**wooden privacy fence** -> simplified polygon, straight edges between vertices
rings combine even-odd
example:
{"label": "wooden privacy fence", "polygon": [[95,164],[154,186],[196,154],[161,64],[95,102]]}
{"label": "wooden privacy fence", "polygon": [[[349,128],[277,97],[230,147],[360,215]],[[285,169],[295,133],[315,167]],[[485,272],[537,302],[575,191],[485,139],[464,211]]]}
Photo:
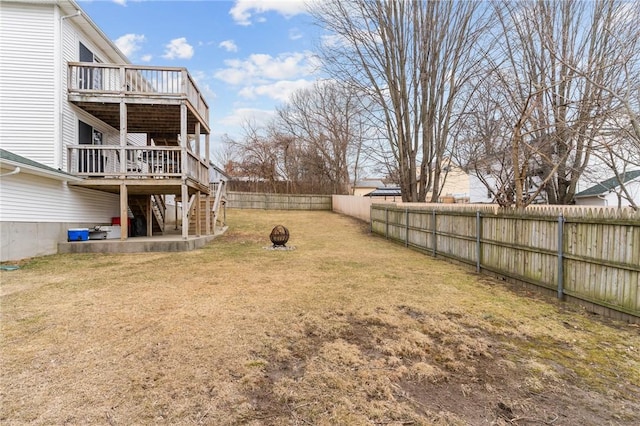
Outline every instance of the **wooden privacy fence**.
{"label": "wooden privacy fence", "polygon": [[640,214],[629,210],[602,210],[554,208],[501,211],[489,206],[413,207],[387,204],[371,206],[371,231],[435,256],[442,256],[473,265],[477,271],[488,271],[510,279],[546,288],[557,293],[559,298],[571,297],[583,301],[598,312],[625,319],[640,320]]}
{"label": "wooden privacy fence", "polygon": [[303,195],[283,194],[261,193],[235,192],[227,191],[227,207],[231,208],[248,209],[288,210],[332,210],[332,200],[330,195]]}

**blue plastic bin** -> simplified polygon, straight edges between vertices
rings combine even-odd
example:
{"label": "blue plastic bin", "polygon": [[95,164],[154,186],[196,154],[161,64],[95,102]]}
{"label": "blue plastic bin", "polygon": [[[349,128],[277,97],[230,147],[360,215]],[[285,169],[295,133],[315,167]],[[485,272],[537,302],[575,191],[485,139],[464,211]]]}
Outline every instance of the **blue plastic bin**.
{"label": "blue plastic bin", "polygon": [[69,242],[74,241],[87,241],[89,238],[89,229],[87,228],[71,228],[73,229],[68,229],[68,240]]}

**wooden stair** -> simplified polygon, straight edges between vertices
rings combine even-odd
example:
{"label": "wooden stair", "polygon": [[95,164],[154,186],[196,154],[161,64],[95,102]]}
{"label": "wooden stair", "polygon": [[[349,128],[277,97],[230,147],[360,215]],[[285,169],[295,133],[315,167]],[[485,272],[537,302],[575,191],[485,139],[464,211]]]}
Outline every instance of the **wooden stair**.
{"label": "wooden stair", "polygon": [[[224,214],[220,213],[221,206],[223,209],[226,199],[226,185],[223,181],[219,183],[212,184],[211,188],[210,213],[209,212],[210,225],[209,229],[211,234],[215,233],[216,227],[224,226]],[[191,203],[190,211],[188,213],[189,224],[188,235],[196,235],[196,209],[200,209],[200,234],[205,236],[206,232],[207,209],[206,202],[206,195],[201,194],[199,200],[194,199]],[[180,197],[176,195],[175,202],[182,204],[182,208],[186,208]],[[192,199],[196,196],[192,194]]]}
{"label": "wooden stair", "polygon": [[164,213],[160,196],[153,196],[141,195],[139,196],[130,196],[128,202],[129,208],[133,215],[132,225],[135,231],[134,235],[139,236],[146,236],[147,216],[146,218],[148,203],[151,203],[152,211],[152,235],[163,234],[164,232]]}
{"label": "wooden stair", "polygon": [[[195,209],[198,208],[200,209],[200,219],[201,233],[203,236],[206,232],[206,195],[201,195],[199,200],[194,201],[194,207],[193,205],[189,217],[189,235],[196,235],[196,213]],[[210,232],[214,231],[213,230],[213,214],[214,213],[210,212]],[[210,203],[210,210],[213,205],[213,197]]]}

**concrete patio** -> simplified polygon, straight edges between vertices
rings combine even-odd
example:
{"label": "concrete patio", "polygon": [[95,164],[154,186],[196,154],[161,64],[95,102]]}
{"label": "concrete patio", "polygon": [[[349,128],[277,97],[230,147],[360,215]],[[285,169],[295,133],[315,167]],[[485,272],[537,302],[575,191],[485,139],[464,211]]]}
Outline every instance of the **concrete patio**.
{"label": "concrete patio", "polygon": [[93,240],[58,243],[58,253],[127,253],[150,252],[172,252],[189,251],[201,248],[226,232],[227,228],[226,226],[222,228],[217,228],[214,235],[198,236],[190,236],[184,240],[181,235],[177,233],[168,234],[149,237],[130,237],[124,241],[117,239]]}

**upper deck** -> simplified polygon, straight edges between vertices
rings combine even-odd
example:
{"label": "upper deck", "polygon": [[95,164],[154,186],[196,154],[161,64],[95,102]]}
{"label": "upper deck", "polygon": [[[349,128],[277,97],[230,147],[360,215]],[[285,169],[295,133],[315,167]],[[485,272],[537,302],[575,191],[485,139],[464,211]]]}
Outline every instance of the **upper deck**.
{"label": "upper deck", "polygon": [[193,79],[185,68],[171,67],[142,66],[126,64],[110,64],[70,62],[68,66],[68,100],[116,129],[120,129],[120,101],[127,103],[127,128],[129,133],[152,133],[181,134],[181,120],[180,105],[185,102],[187,106],[186,129],[188,134],[196,134],[196,124],[200,123],[200,133],[209,135],[209,107]]}

